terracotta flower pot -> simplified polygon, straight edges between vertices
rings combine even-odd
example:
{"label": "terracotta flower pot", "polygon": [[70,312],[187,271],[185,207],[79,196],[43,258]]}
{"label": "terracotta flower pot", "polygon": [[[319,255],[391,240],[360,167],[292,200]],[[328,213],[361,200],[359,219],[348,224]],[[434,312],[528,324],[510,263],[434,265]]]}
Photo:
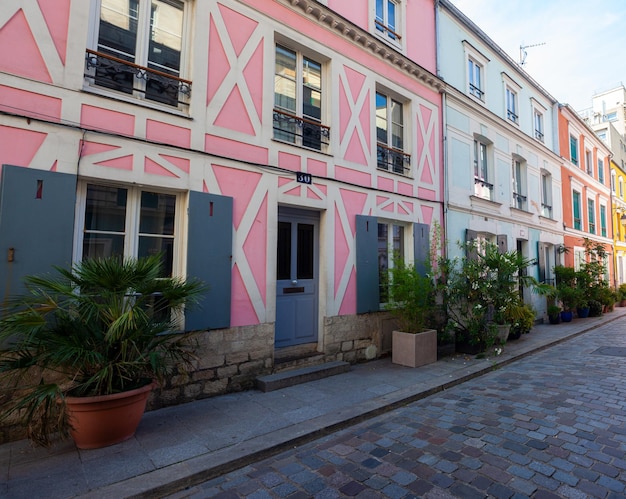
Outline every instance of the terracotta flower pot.
{"label": "terracotta flower pot", "polygon": [[67,410],[70,422],[72,426],[71,435],[79,449],[91,449],[104,447],[118,443],[128,439],[134,435],[145,410],[148,396],[155,385],[152,383],[140,388],[116,394],[90,397],[66,397]]}

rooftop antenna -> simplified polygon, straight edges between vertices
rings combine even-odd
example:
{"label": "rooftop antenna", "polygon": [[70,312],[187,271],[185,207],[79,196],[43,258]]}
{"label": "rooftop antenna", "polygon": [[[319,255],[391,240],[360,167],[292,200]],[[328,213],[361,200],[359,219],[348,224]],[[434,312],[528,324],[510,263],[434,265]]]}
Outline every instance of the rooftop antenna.
{"label": "rooftop antenna", "polygon": [[528,45],[520,45],[520,58],[519,62],[520,66],[522,66],[526,63],[527,53],[526,49],[543,45],[547,44],[544,41],[540,43]]}

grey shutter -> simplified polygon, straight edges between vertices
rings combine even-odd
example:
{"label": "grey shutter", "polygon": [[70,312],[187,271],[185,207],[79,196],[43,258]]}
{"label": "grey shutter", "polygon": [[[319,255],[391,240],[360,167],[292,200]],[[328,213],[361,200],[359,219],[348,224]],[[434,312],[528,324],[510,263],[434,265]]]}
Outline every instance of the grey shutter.
{"label": "grey shutter", "polygon": [[195,330],[225,328],[230,326],[231,304],[231,283],[233,199],[229,197],[192,191],[189,197],[188,243],[187,256],[187,277],[200,279],[208,288],[198,304],[185,311],[185,330]]}
{"label": "grey shutter", "polygon": [[542,283],[546,282],[547,273],[546,272],[545,249],[546,246],[545,243],[539,242],[537,244],[537,249],[538,277],[538,281]]}
{"label": "grey shutter", "polygon": [[466,258],[469,260],[476,260],[477,258],[476,248],[472,246],[475,242],[478,236],[478,232],[466,228]]}
{"label": "grey shutter", "polygon": [[429,270],[430,266],[430,253],[429,232],[430,228],[428,224],[415,223],[413,232],[414,242],[414,266],[419,275],[425,276]]}
{"label": "grey shutter", "polygon": [[0,174],[0,287],[0,295],[3,301],[9,296],[19,294],[24,292],[23,278],[27,275],[41,274],[54,272],[52,266],[69,267],[72,261],[76,196],[76,179],[75,175],[15,166],[3,165]]}
{"label": "grey shutter", "polygon": [[376,217],[356,215],[356,274],[357,296],[357,313],[364,313],[378,311],[380,306],[379,287],[378,250],[377,246],[378,242],[378,226]]}
{"label": "grey shutter", "polygon": [[503,254],[507,252],[508,250],[508,246],[507,235],[505,234],[500,234],[502,235],[497,235],[497,245],[499,253]]}

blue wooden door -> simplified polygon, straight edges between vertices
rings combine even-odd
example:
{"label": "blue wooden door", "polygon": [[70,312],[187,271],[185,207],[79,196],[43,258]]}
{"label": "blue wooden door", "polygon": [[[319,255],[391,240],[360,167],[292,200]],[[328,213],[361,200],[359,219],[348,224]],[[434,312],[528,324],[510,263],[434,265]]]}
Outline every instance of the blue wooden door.
{"label": "blue wooden door", "polygon": [[318,339],[318,286],[319,218],[318,213],[301,210],[281,208],[279,212],[277,246],[277,288],[275,338],[275,346],[278,348],[314,342]]}

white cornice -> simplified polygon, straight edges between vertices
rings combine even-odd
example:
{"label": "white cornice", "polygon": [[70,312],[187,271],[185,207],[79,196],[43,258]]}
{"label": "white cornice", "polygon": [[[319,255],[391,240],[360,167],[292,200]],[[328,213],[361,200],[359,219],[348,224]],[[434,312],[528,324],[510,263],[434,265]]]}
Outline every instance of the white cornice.
{"label": "white cornice", "polygon": [[385,61],[391,63],[439,93],[443,93],[445,85],[438,77],[420,66],[390,46],[375,37],[315,0],[276,0],[279,2],[301,10],[303,14],[318,23],[324,24],[334,31],[360,45]]}

